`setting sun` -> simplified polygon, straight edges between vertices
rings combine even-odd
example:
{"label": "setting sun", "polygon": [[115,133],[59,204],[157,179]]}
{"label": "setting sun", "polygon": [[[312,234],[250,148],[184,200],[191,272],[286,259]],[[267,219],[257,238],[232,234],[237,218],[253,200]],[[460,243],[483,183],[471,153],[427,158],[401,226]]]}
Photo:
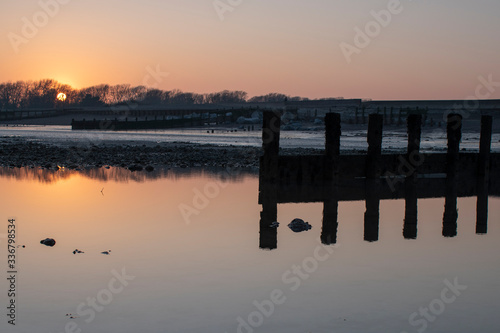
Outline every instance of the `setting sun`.
{"label": "setting sun", "polygon": [[64,102],[66,99],[67,98],[66,94],[62,93],[60,93],[57,95],[57,99],[60,101]]}

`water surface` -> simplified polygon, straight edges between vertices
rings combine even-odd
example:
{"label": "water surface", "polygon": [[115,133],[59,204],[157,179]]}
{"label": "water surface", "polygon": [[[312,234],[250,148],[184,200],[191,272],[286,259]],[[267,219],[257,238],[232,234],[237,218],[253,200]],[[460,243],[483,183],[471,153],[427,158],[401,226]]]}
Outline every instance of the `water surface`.
{"label": "water surface", "polygon": [[[320,332],[415,332],[427,325],[425,332],[498,332],[500,320],[496,312],[500,287],[499,236],[500,198],[490,197],[487,234],[476,235],[476,197],[460,198],[457,237],[447,238],[442,237],[444,198],[418,200],[418,236],[415,241],[403,238],[405,200],[383,200],[380,205],[380,230],[377,242],[364,242],[365,201],[340,202],[338,209],[338,237],[336,245],[326,246],[320,243],[323,214],[323,203],[278,205],[278,247],[273,251],[259,249],[259,221],[262,208],[258,203],[259,177],[251,173],[231,174],[210,171],[180,172],[171,169],[150,176],[113,168],[80,173],[71,171],[50,172],[36,169],[2,169],[0,173],[0,210],[2,217],[2,267],[6,265],[5,238],[8,217],[17,219],[17,242],[27,247],[18,249],[18,307],[17,327],[10,327],[4,317],[0,324],[1,332],[63,332],[70,321],[84,332]],[[412,327],[408,319],[422,308],[437,307],[448,282],[455,281],[467,287],[437,315],[432,315],[433,321],[414,315]],[[109,300],[105,297],[110,281],[123,270],[133,278]],[[295,234],[286,225],[294,218],[301,218],[313,225],[311,231]],[[107,300],[93,318],[89,299]],[[57,242],[53,248],[40,245],[40,239],[53,237]],[[7,282],[2,278],[1,289],[6,290]],[[278,295],[279,304],[268,305]],[[83,250],[84,254],[72,254],[75,249]],[[112,250],[110,255],[100,254],[106,250]],[[72,314],[79,318],[72,319],[65,314]]]}

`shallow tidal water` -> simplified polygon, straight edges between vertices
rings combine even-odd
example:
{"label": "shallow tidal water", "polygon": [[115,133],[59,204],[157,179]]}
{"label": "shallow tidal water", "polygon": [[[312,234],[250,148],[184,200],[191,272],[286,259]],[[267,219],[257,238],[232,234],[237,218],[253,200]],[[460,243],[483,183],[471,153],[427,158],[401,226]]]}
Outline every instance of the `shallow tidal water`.
{"label": "shallow tidal water", "polygon": [[[1,250],[0,262],[7,276],[7,220],[14,217],[16,225],[16,245],[26,245],[17,249],[16,326],[9,325],[6,315],[8,282],[4,277],[0,283],[3,314],[0,324],[0,332],[63,332],[67,331],[98,332],[267,332],[271,333],[392,332],[499,332],[500,318],[497,313],[500,293],[500,198],[489,197],[488,233],[476,235],[476,197],[458,199],[458,235],[452,238],[442,237],[444,198],[418,200],[418,236],[415,241],[403,238],[404,200],[381,201],[379,241],[364,242],[365,201],[340,202],[338,209],[338,237],[336,245],[321,245],[320,238],[322,226],[323,203],[283,204],[278,205],[278,241],[276,250],[259,249],[259,226],[261,207],[258,202],[259,186],[258,174],[245,173],[228,175],[224,172],[168,170],[151,175],[112,168],[101,170],[51,172],[34,169],[0,169]],[[312,230],[295,234],[286,225],[296,217],[312,224]],[[47,237],[54,238],[57,244],[52,248],[39,243]],[[85,252],[74,254],[75,248]]]}
{"label": "shallow tidal water", "polygon": [[[145,131],[72,131],[70,126],[40,126],[0,127],[0,137],[13,138],[20,138],[30,141],[63,145],[81,145],[110,143],[131,144],[180,142],[195,144],[205,144],[261,147],[262,143],[262,134],[260,130],[248,132],[241,131],[231,132],[229,127],[216,129],[214,133],[207,133],[207,128],[203,128]],[[280,144],[281,148],[317,148],[324,147],[325,142],[324,131],[304,131],[281,131]],[[445,128],[436,128],[422,133],[421,150],[426,151],[445,150],[447,140]],[[341,138],[341,151],[367,150],[366,130],[358,130],[344,131]],[[406,140],[402,139],[407,137],[406,130],[388,130],[384,131],[383,146],[384,151],[401,151],[407,148]],[[464,133],[460,148],[470,151],[478,151],[480,134],[474,133]],[[500,152],[500,134],[494,133],[492,137],[491,152]]]}

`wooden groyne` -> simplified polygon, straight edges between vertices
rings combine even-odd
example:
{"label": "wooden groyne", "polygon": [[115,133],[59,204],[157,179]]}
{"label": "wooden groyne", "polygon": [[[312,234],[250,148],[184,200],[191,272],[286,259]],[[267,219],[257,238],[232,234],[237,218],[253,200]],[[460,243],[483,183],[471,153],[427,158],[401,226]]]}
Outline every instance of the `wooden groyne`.
{"label": "wooden groyne", "polygon": [[447,119],[448,153],[420,153],[421,127],[421,115],[411,115],[407,118],[408,134],[408,147],[406,153],[390,154],[382,154],[383,124],[382,116],[377,114],[370,114],[367,137],[368,147],[366,154],[340,154],[340,114],[330,113],[325,117],[325,153],[321,155],[279,156],[280,120],[280,114],[273,112],[265,112],[262,131],[263,141],[263,156],[261,160],[261,172],[267,181],[282,183],[301,182],[309,184],[322,184],[327,180],[339,178],[368,178],[368,179],[409,177],[413,178],[424,175],[439,174],[452,174],[484,175],[493,170],[500,173],[500,154],[491,154],[492,124],[492,116],[482,116],[482,126],[479,153],[461,152],[460,147],[462,128],[462,116],[455,114],[448,115]]}
{"label": "wooden groyne", "polygon": [[55,117],[61,115],[61,111],[55,110],[17,110],[15,111],[0,111],[0,121],[6,121],[19,120],[36,118],[40,118]]}
{"label": "wooden groyne", "polygon": [[451,113],[447,118],[448,151],[444,154],[420,153],[422,115],[416,114],[407,117],[408,136],[407,152],[397,154],[382,154],[383,118],[376,114],[370,115],[367,137],[368,147],[366,154],[340,155],[340,114],[331,113],[325,117],[325,151],[323,155],[279,156],[280,118],[279,113],[265,113],[263,125],[263,155],[261,159],[259,202],[262,206],[260,225],[260,248],[273,249],[277,247],[277,229],[270,226],[277,218],[277,207],[278,203],[323,202],[324,206],[321,240],[324,244],[335,244],[337,240],[338,220],[338,203],[342,201],[366,201],[364,240],[371,242],[378,240],[380,200],[405,199],[405,214],[402,218],[403,236],[407,239],[417,239],[418,209],[418,198],[445,198],[442,235],[446,237],[456,237],[458,216],[457,201],[459,197],[477,197],[477,210],[476,233],[481,234],[487,233],[488,215],[488,195],[500,196],[500,154],[491,154],[492,117],[483,115],[479,153],[460,153],[460,144],[462,132],[462,116]]}
{"label": "wooden groyne", "polygon": [[108,120],[108,119],[100,120],[96,119],[88,120],[87,119],[77,120],[73,119],[71,123],[73,130],[110,130],[114,131],[131,130],[164,129],[188,127],[199,127],[209,125],[215,125],[227,123],[234,123],[240,117],[248,114],[249,110],[239,110],[234,112],[228,111],[214,111],[198,113],[193,113],[189,114],[184,111],[175,116],[168,116],[164,114],[161,116],[156,115],[143,118],[136,117],[120,119],[116,118]]}

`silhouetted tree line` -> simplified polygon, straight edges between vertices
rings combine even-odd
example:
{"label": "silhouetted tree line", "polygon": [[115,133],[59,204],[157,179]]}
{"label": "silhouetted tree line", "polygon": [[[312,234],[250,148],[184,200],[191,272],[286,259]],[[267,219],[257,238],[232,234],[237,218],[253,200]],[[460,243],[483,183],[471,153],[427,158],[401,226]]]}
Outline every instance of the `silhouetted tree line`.
{"label": "silhouetted tree line", "polygon": [[301,101],[309,99],[300,97],[292,97],[283,94],[275,93],[249,98],[247,93],[243,91],[232,91],[226,90],[214,93],[200,94],[175,90],[167,91],[141,86],[132,87],[128,84],[111,85],[103,84],[81,89],[75,89],[70,86],[50,79],[35,81],[23,81],[0,83],[0,109],[53,108],[58,106],[61,102],[57,100],[57,94],[64,93],[67,97],[64,106],[85,107],[91,107],[121,105],[131,103],[137,103],[147,105],[184,105],[207,104],[215,104],[262,103],[272,103],[288,101]]}

